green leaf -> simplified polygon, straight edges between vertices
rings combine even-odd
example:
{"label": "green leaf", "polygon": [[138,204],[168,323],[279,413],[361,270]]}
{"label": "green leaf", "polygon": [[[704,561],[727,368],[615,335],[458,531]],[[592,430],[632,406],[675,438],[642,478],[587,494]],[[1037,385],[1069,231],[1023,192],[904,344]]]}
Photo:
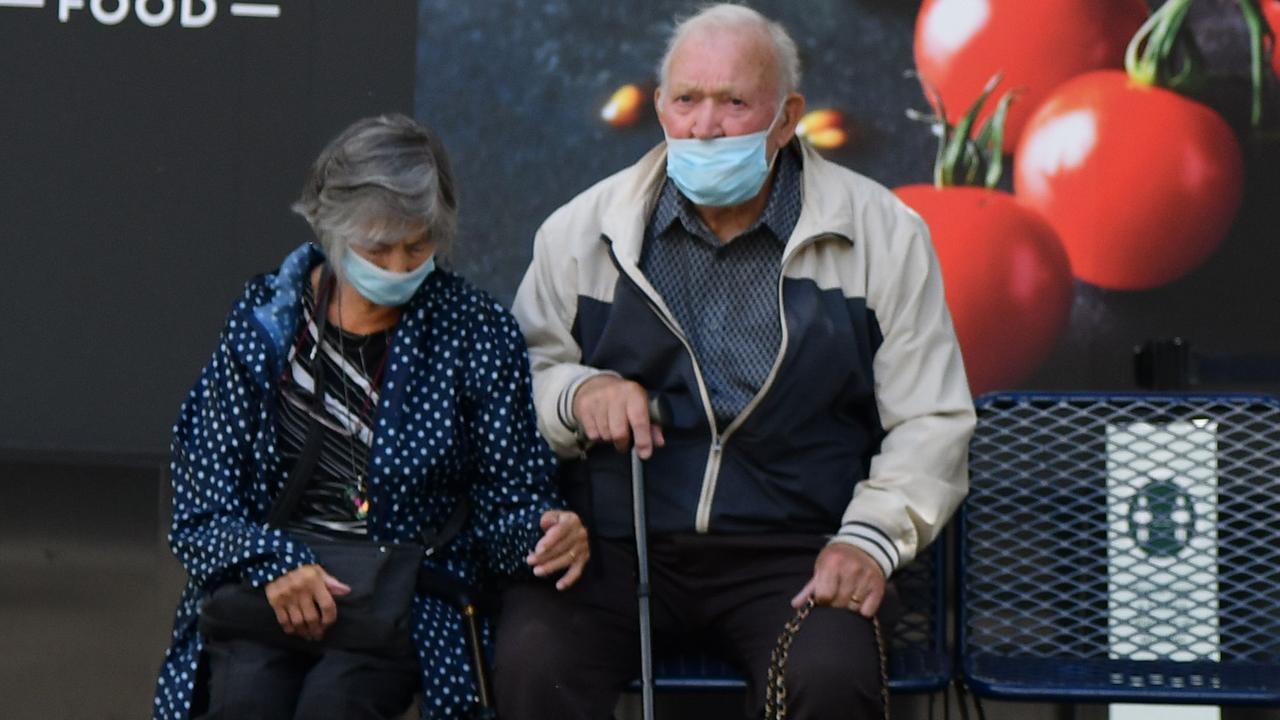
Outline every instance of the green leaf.
{"label": "green leaf", "polygon": [[966,158],[966,146],[971,142],[970,135],[977,117],[987,99],[1001,80],[1001,74],[997,73],[988,82],[979,96],[967,112],[956,125],[949,138],[944,138],[942,156],[940,160],[942,181],[941,187],[950,186],[961,169],[960,165]]}
{"label": "green leaf", "polygon": [[964,148],[962,166],[964,170],[964,179],[961,185],[970,186],[975,183],[980,168],[983,163],[983,156],[976,142],[970,140],[965,143]]}
{"label": "green leaf", "polygon": [[999,182],[1003,173],[1003,164],[1004,160],[1003,143],[1006,122],[1009,106],[1014,100],[1018,91],[1012,90],[1005,93],[1000,99],[996,109],[983,125],[982,134],[986,136],[985,150],[988,163],[984,186],[989,189],[994,188]]}
{"label": "green leaf", "polygon": [[939,138],[937,152],[935,156],[933,179],[934,186],[941,188],[948,186],[950,178],[944,167],[943,159],[946,153],[947,143],[953,128],[947,120],[944,104],[940,94],[930,87],[926,89],[937,112],[935,128]]}
{"label": "green leaf", "polygon": [[1237,0],[1245,20],[1250,37],[1252,101],[1251,110],[1251,124],[1256,129],[1261,123],[1262,115],[1264,77],[1264,49],[1268,40],[1272,42],[1272,53],[1277,52],[1274,43],[1276,37],[1274,28],[1269,27],[1262,15],[1257,0]]}

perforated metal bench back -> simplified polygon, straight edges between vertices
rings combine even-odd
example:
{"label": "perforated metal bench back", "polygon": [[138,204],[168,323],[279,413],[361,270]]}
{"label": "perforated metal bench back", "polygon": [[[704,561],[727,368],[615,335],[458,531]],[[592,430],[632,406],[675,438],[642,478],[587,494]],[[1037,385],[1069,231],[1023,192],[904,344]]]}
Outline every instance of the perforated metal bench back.
{"label": "perforated metal bench back", "polygon": [[1005,395],[980,398],[978,428],[971,446],[971,491],[961,514],[960,581],[960,645],[964,675],[975,691],[995,696],[1052,699],[1280,703],[1280,405],[1272,398],[1252,396]]}

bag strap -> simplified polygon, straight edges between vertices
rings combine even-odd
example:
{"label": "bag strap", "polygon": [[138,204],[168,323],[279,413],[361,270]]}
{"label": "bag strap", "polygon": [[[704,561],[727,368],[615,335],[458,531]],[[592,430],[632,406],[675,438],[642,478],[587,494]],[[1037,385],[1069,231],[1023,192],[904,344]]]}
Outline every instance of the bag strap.
{"label": "bag strap", "polygon": [[328,302],[335,282],[332,270],[326,264],[323,270],[313,312],[317,334],[311,357],[312,363],[313,390],[310,417],[305,443],[285,485],[277,497],[267,519],[268,525],[278,528],[284,528],[300,501],[320,456],[324,438],[323,427],[318,418],[324,407],[324,391],[326,387],[326,374],[323,361],[317,362],[318,352],[328,325]]}
{"label": "bag strap", "polygon": [[[765,720],[786,720],[787,691],[785,683],[786,666],[790,647],[796,634],[815,606],[815,602],[811,596],[798,611],[795,617],[786,623],[771,654],[766,684]],[[871,617],[878,655],[880,678],[880,691],[883,711],[881,720],[890,720],[888,681],[887,653],[878,617]]]}
{"label": "bag strap", "polygon": [[470,512],[470,501],[466,495],[460,495],[450,515],[438,530],[423,528],[421,532],[421,541],[424,548],[424,555],[429,558],[442,549],[460,533],[469,518]]}

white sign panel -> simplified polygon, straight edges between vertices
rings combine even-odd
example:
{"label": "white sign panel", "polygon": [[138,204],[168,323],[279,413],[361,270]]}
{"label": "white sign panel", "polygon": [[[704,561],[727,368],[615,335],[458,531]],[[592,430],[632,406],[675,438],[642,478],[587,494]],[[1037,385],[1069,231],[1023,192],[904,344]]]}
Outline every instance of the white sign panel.
{"label": "white sign panel", "polygon": [[[1142,661],[1164,660],[1182,662],[1219,660],[1217,424],[1206,420],[1161,425],[1144,423],[1107,426],[1107,447],[1109,652],[1112,659]],[[1111,713],[1112,720],[1134,720],[1151,717],[1149,708],[1115,705]],[[1197,720],[1220,717],[1216,708],[1183,708]],[[1163,708],[1161,717],[1170,720],[1169,708]]]}

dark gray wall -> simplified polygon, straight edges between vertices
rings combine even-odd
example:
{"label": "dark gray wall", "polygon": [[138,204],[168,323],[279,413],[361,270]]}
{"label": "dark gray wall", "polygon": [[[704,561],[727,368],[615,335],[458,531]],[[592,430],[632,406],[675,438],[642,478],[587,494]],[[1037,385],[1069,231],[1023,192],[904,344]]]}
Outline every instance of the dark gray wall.
{"label": "dark gray wall", "polygon": [[326,140],[358,116],[393,110],[411,112],[416,7],[411,0],[366,2],[284,0],[279,19],[232,17],[228,2],[218,2],[216,18],[205,27],[182,27],[180,13],[162,27],[146,27],[132,12],[118,25],[105,25],[93,17],[90,2],[60,23],[57,0],[49,0],[43,9],[0,8],[0,168],[0,267],[0,449],[123,452],[163,452],[179,403],[209,355],[229,304],[250,275],[270,268],[310,231],[287,210],[312,159]]}
{"label": "dark gray wall", "polygon": [[157,670],[167,641],[183,573],[165,546],[170,504],[163,454],[179,403],[212,350],[227,307],[250,275],[270,268],[310,231],[287,210],[312,159],[326,140],[359,115],[412,110],[416,5],[411,1],[282,0],[279,19],[232,17],[226,1],[207,27],[182,27],[180,14],[161,27],[146,27],[132,12],[116,26],[96,21],[89,3],[60,23],[57,0],[41,9],[0,7],[0,348],[0,485],[9,501],[0,524],[0,718],[117,719],[147,717]]}

